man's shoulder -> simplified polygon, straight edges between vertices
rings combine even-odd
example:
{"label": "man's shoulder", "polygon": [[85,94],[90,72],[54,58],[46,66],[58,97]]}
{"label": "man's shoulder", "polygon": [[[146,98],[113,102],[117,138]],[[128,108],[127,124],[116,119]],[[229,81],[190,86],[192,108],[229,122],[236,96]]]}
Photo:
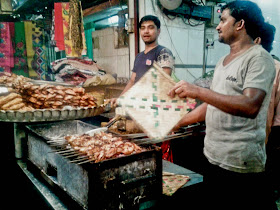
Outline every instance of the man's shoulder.
{"label": "man's shoulder", "polygon": [[166,51],[171,53],[171,50],[168,48],[164,46],[160,45],[158,47],[158,51]]}
{"label": "man's shoulder", "polygon": [[171,50],[164,46],[161,45],[160,44],[157,48],[156,52],[157,56],[164,54],[168,56],[174,57],[173,56],[173,54]]}
{"label": "man's shoulder", "polygon": [[239,57],[243,58],[239,61],[245,65],[251,65],[255,64],[257,65],[271,66],[275,66],[274,61],[272,57],[263,47],[259,45],[256,45],[252,47],[246,52],[242,55]]}
{"label": "man's shoulder", "polygon": [[254,57],[254,56],[258,56],[262,57],[267,58],[272,61],[273,61],[273,58],[272,57],[267,50],[266,50],[260,45],[256,45],[252,47],[254,48],[254,49],[250,51],[250,55]]}

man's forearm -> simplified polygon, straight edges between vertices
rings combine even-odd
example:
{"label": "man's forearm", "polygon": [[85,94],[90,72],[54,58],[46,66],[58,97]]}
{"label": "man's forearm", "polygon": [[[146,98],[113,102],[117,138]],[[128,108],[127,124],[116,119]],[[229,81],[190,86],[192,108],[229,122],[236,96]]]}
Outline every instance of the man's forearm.
{"label": "man's forearm", "polygon": [[177,124],[178,127],[183,127],[194,123],[199,122],[205,121],[205,119],[207,107],[208,104],[207,103],[203,103],[192,111],[184,116]]}
{"label": "man's forearm", "polygon": [[262,100],[256,100],[257,94],[253,93],[255,91],[259,91],[256,89],[251,89],[246,92],[242,95],[224,95],[205,88],[199,88],[199,94],[197,94],[197,98],[209,104],[214,106],[219,109],[225,112],[233,115],[252,118],[256,117],[257,114],[262,103]]}
{"label": "man's forearm", "polygon": [[122,92],[121,91],[120,97],[122,95],[131,88],[134,84],[134,82],[130,80],[129,81]]}

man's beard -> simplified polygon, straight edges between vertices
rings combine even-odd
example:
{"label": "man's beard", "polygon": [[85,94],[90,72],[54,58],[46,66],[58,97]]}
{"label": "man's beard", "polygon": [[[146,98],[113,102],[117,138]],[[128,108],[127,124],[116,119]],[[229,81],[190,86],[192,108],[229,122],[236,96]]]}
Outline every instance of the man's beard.
{"label": "man's beard", "polygon": [[225,41],[223,37],[219,37],[218,40],[220,43],[225,43]]}
{"label": "man's beard", "polygon": [[219,37],[218,40],[219,42],[225,44],[229,44],[233,42],[234,41],[234,37],[227,37],[226,39],[223,37]]}
{"label": "man's beard", "polygon": [[218,41],[221,43],[225,43],[225,41],[223,37],[219,35],[221,34],[219,32]]}
{"label": "man's beard", "polygon": [[146,44],[144,45],[149,45],[155,43],[156,41],[156,39],[149,41],[145,41],[144,43]]}

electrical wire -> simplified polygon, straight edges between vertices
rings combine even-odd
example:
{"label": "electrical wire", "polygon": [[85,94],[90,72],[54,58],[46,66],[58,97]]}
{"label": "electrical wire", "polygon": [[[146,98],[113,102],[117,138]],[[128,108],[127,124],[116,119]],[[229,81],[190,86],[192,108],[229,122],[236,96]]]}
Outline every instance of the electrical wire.
{"label": "electrical wire", "polygon": [[[183,64],[183,62],[176,48],[175,47],[175,46],[172,39],[167,25],[164,18],[163,17],[164,24],[166,27],[168,34],[169,38],[174,49],[181,63]],[[187,68],[187,71],[192,77],[196,79],[198,77],[195,77]]]}
{"label": "electrical wire", "polygon": [[[181,14],[171,15],[174,17],[172,18],[171,19],[170,14],[167,13],[167,14],[163,12],[162,8],[161,10],[162,14],[170,20],[174,20],[178,17],[180,17],[185,24],[194,27],[205,24],[204,23],[204,22],[197,23],[197,24],[192,22],[190,19],[191,19],[191,13],[189,17],[190,18],[186,18]],[[163,17],[163,21],[168,33],[169,38],[174,49],[181,63],[182,65],[183,63],[183,62],[174,44],[169,31],[168,27],[164,18]],[[195,77],[187,68],[187,72],[195,79],[197,79],[196,75]],[[154,13],[155,11],[154,0],[151,0],[152,5],[153,9]],[[203,3],[202,0],[200,0],[201,2],[202,3]],[[187,21],[189,22],[186,22]]]}

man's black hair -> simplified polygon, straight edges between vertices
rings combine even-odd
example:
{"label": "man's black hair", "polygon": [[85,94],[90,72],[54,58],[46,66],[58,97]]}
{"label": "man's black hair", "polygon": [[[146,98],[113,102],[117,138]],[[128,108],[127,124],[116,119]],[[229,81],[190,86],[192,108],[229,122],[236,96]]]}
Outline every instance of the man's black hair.
{"label": "man's black hair", "polygon": [[161,25],[159,18],[158,20],[158,17],[151,15],[147,15],[143,17],[142,17],[139,23],[138,28],[140,28],[143,22],[149,21],[153,21],[155,25],[156,25],[159,30]]}
{"label": "man's black hair", "polygon": [[235,18],[237,22],[243,19],[245,22],[245,27],[247,34],[253,39],[257,38],[256,37],[256,33],[257,35],[260,28],[261,28],[264,23],[264,18],[261,10],[257,4],[250,1],[235,1],[227,4],[222,7],[222,13],[225,9],[229,9],[230,13],[231,16]]}
{"label": "man's black hair", "polygon": [[276,28],[272,25],[268,23],[265,23],[261,29],[260,28],[259,36],[261,39],[261,43],[262,47],[268,51],[269,52],[271,52],[273,43],[276,30]]}

